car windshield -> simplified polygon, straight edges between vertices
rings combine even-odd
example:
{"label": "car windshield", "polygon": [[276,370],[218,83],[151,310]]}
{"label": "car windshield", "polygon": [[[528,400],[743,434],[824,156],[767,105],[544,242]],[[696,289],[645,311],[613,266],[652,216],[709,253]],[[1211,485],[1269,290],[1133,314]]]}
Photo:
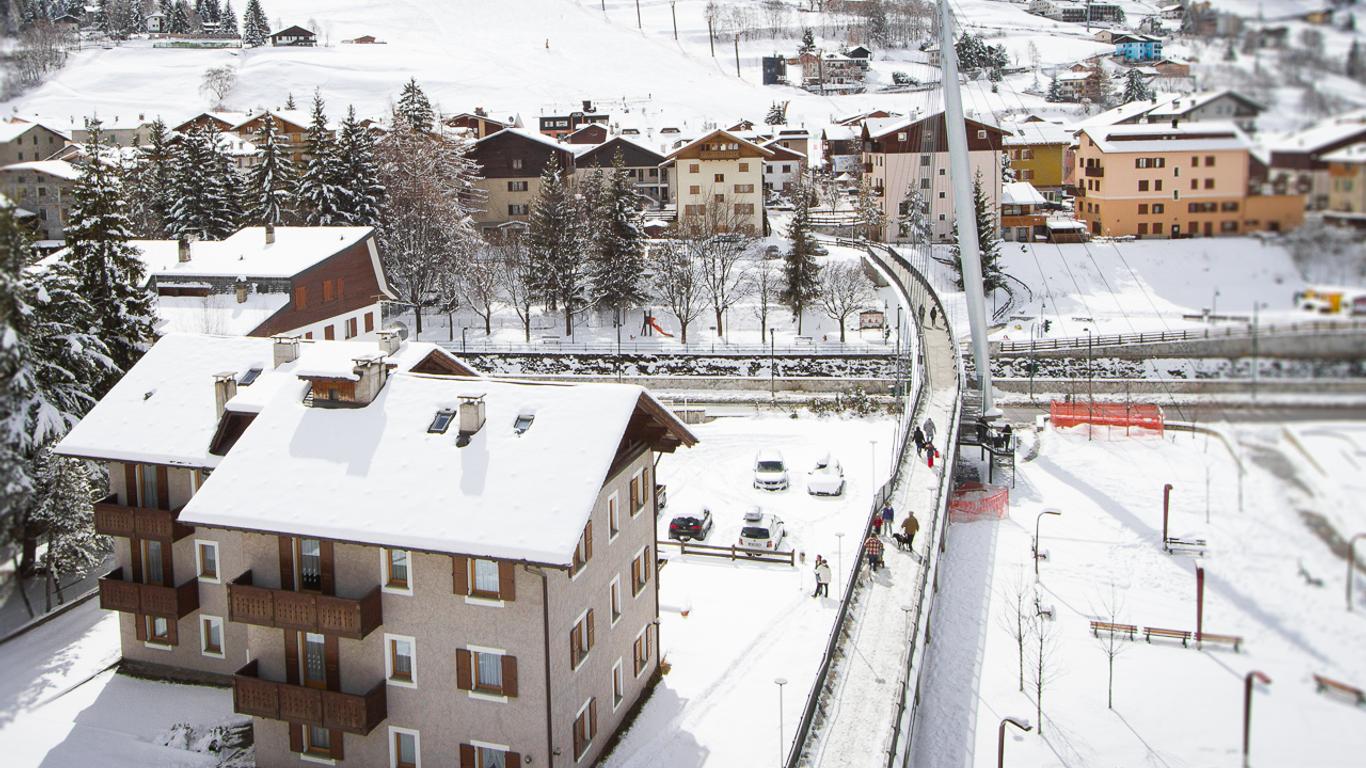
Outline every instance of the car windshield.
{"label": "car windshield", "polygon": [[675,519],[672,524],[678,527],[695,527],[699,525],[698,519],[687,517],[681,517]]}
{"label": "car windshield", "polygon": [[758,470],[762,472],[780,472],[784,470],[783,463],[779,460],[762,460],[758,462]]}
{"label": "car windshield", "polygon": [[741,529],[741,537],[748,539],[768,539],[770,536],[769,529],[762,527],[748,526]]}

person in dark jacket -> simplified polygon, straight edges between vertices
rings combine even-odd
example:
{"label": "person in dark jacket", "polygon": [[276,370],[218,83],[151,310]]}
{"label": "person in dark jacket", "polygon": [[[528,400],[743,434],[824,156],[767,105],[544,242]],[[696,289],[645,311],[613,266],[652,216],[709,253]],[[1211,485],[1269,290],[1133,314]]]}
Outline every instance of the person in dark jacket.
{"label": "person in dark jacket", "polygon": [[925,443],[926,442],[924,433],[918,424],[913,431],[912,439],[916,446],[917,455],[918,457],[923,454]]}

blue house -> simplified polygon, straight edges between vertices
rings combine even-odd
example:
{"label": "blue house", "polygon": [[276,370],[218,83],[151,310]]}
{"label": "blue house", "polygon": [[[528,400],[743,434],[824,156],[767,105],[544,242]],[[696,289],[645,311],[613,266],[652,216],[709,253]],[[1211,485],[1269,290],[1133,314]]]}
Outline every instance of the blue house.
{"label": "blue house", "polygon": [[1113,36],[1111,41],[1115,44],[1114,56],[1128,62],[1157,60],[1163,57],[1162,39],[1150,35],[1133,33],[1121,33]]}

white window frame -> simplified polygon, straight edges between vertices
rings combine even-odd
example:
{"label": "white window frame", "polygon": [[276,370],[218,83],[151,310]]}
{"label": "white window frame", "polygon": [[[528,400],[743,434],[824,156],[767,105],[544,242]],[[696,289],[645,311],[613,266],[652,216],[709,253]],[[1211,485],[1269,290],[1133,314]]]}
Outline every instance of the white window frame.
{"label": "white window frame", "polygon": [[479,680],[478,673],[478,655],[495,655],[501,657],[509,655],[505,649],[473,645],[465,645],[466,650],[470,651],[470,679],[471,687],[467,692],[469,698],[499,703],[506,703],[510,700],[507,695],[499,693],[492,693],[478,689]]}
{"label": "white window frame", "polygon": [[389,768],[398,768],[398,756],[395,744],[395,736],[399,734],[412,735],[414,742],[414,752],[415,760],[414,764],[417,768],[421,768],[420,732],[414,729],[388,726],[388,742]]}
{"label": "white window frame", "polygon": [[[578,722],[581,717],[585,716],[593,699],[590,695],[577,711],[572,721],[575,733],[571,734],[570,747],[571,752],[570,756],[576,763],[580,758],[573,754],[574,737],[577,736]],[[588,754],[589,748],[596,738],[596,734],[592,734],[594,735],[583,742],[584,750],[584,755]]]}
{"label": "white window frame", "polygon": [[[620,620],[622,615],[624,615],[624,601],[622,598],[622,577],[618,572],[609,583],[609,627],[614,627]],[[615,594],[615,606],[612,599]]]}
{"label": "white window frame", "polygon": [[[380,561],[380,584],[384,593],[409,596],[413,596],[413,590],[415,574],[413,552],[400,548],[379,547]],[[408,575],[406,588],[395,587],[389,586],[389,564],[388,555],[389,551],[404,551],[407,555]]]}
{"label": "white window frame", "polygon": [[[385,678],[387,685],[413,689],[417,689],[416,639],[412,636],[384,633]],[[397,680],[393,678],[393,655],[390,644],[395,641],[404,641],[410,644],[410,662],[412,670],[411,681]]]}
{"label": "white window frame", "polygon": [[[194,539],[194,546],[197,579],[202,583],[222,584],[222,568],[221,551],[218,541]],[[212,577],[205,576],[203,572],[203,562],[201,556],[200,546],[211,547],[214,551],[214,560],[216,568],[216,575]]]}
{"label": "white window frame", "polygon": [[[634,472],[629,481],[628,489],[635,487],[639,482],[640,492],[640,506],[636,508],[634,502],[629,514],[632,519],[645,509],[646,493],[645,484],[643,479],[644,473],[644,466]],[[629,492],[627,501],[631,501]]]}
{"label": "white window frame", "polygon": [[[226,646],[225,623],[222,617],[200,614],[198,625],[200,639],[201,655],[214,658],[222,659],[226,657]],[[204,632],[205,621],[218,626],[220,651],[216,652],[207,649],[206,638]]]}
{"label": "white window frame", "polygon": [[608,498],[607,506],[608,510],[609,533],[608,540],[609,544],[617,538],[620,534],[621,529],[620,506],[620,496],[619,491],[614,491]]}
{"label": "white window frame", "polygon": [[[585,647],[589,640],[587,629],[587,625],[588,609],[584,609],[575,619],[571,624],[571,629],[579,636],[584,652],[581,658],[576,660],[571,658],[571,671],[575,671],[583,665],[591,654],[593,648],[589,647]],[[584,626],[582,630],[579,629],[580,625]]]}
{"label": "white window frame", "polygon": [[[614,664],[611,671],[612,679],[612,711],[616,712],[619,707],[624,703],[625,699],[624,661],[621,657]],[[621,694],[619,700],[616,690],[618,682],[620,683]]]}
{"label": "white window frame", "polygon": [[505,753],[505,763],[506,761],[506,753],[510,752],[510,746],[471,739],[467,743],[476,749],[476,766],[482,766],[479,757],[478,750],[482,748],[501,752]]}

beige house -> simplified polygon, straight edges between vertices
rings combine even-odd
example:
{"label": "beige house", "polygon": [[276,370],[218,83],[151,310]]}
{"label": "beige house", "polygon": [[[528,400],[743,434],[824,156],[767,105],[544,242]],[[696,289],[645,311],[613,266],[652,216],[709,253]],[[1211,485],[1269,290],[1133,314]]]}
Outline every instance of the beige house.
{"label": "beige house", "polygon": [[476,224],[485,229],[524,228],[528,226],[532,205],[540,190],[542,173],[553,157],[567,180],[572,179],[575,168],[575,157],[572,148],[546,136],[520,128],[506,128],[474,142],[468,156],[479,164],[482,178],[475,183],[485,194],[483,209],[472,216]]}
{"label": "beige house", "polygon": [[764,162],[774,156],[773,151],[725,130],[715,130],[676,149],[668,157],[664,165],[675,165],[673,176],[676,191],[674,196],[677,206],[679,219],[707,216],[718,210],[722,211],[733,226],[746,228],[757,235],[765,232],[765,217],[763,204]]}
{"label": "beige house", "polygon": [[34,214],[38,236],[44,240],[61,242],[65,236],[65,225],[72,203],[71,190],[80,172],[76,166],[61,160],[25,161],[0,167],[0,193],[6,197],[18,208]]}
{"label": "beige house", "polygon": [[1359,143],[1326,155],[1322,158],[1327,165],[1331,183],[1325,215],[1359,225],[1366,221],[1366,143]]}
{"label": "beige house", "polygon": [[67,135],[39,123],[31,122],[16,118],[6,121],[0,119],[0,167],[16,163],[46,160],[62,150],[67,143]]}
{"label": "beige house", "polygon": [[235,711],[252,716],[257,764],[265,768],[316,763],[397,768],[592,765],[657,675],[654,456],[696,441],[683,425],[639,387],[617,385],[543,386],[483,379],[433,345],[406,343],[387,333],[377,343],[250,339],[173,335],[162,338],[61,443],[58,451],[107,463],[111,493],[96,505],[96,530],[115,537],[118,567],[99,583],[101,606],[119,612],[124,664],[147,674],[231,681]]}

